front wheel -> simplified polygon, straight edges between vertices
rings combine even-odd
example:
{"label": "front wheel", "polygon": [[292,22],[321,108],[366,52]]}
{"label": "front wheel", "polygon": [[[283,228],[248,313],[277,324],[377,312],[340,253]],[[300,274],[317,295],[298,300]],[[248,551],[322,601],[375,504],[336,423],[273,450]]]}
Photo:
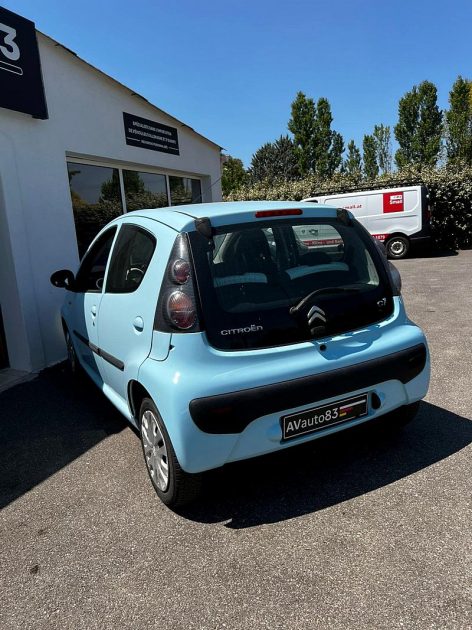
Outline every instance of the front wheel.
{"label": "front wheel", "polygon": [[81,376],[81,368],[72,340],[71,335],[67,329],[65,333],[65,337],[67,352],[67,361],[69,370],[72,376],[77,379]]}
{"label": "front wheel", "polygon": [[387,240],[386,247],[388,258],[395,259],[400,259],[406,257],[409,251],[410,247],[410,242],[408,238],[404,236],[400,235],[395,235]]}
{"label": "front wheel", "polygon": [[177,507],[195,500],[200,492],[201,482],[201,475],[195,474],[189,474],[182,470],[176,457],[171,441],[154,402],[149,398],[145,398],[141,405],[139,419],[140,417],[139,427],[143,452],[149,476],[156,492],[165,505],[172,507]]}

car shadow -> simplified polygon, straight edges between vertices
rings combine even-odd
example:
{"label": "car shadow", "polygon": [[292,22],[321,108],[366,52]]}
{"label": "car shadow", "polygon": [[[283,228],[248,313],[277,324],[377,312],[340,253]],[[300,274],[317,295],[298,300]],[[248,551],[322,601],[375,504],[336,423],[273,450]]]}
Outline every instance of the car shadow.
{"label": "car shadow", "polygon": [[[231,464],[205,475],[203,495],[197,503],[181,509],[177,512],[188,520],[204,523],[224,523],[227,528],[241,529],[267,523],[274,523],[324,509],[390,484],[427,467],[462,449],[472,442],[472,422],[445,409],[423,401],[417,418],[403,430],[392,430],[383,422],[371,423],[271,455]],[[117,433],[130,426],[99,390],[86,380],[74,384],[65,364],[44,371],[35,379],[0,394],[0,510],[82,455],[108,436]]]}
{"label": "car shadow", "polygon": [[412,255],[412,258],[437,258],[454,257],[459,255],[459,251],[454,249],[437,249],[433,246],[431,247],[419,246],[414,250],[416,255]]}
{"label": "car shadow", "polygon": [[207,476],[204,495],[198,503],[179,510],[179,515],[193,521],[205,523],[225,522],[227,528],[241,529],[263,524],[274,523],[322,510],[385,486],[423,469],[462,449],[472,442],[472,422],[445,409],[423,402],[415,420],[403,429],[393,429],[380,420],[272,455],[229,465]]}
{"label": "car shadow", "polygon": [[64,363],[43,371],[36,379],[14,387],[0,394],[0,509],[4,507],[76,459],[109,435],[119,432],[128,426],[127,422],[96,387],[84,379],[74,382]]}

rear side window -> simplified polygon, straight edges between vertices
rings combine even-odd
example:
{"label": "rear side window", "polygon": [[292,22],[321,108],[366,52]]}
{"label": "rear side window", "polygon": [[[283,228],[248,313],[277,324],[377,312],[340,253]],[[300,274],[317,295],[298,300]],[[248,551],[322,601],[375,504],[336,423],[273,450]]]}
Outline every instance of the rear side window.
{"label": "rear side window", "polygon": [[[215,238],[215,246],[198,259],[197,275],[209,340],[217,347],[229,349],[268,347],[348,331],[383,319],[393,306],[391,288],[371,238],[357,222],[347,226],[336,220],[319,219],[311,222],[298,222],[277,221],[270,225],[246,225],[220,231]],[[290,312],[292,308],[316,291],[313,303],[323,311],[326,323],[314,333]],[[198,236],[190,235],[195,247],[199,241]]]}
{"label": "rear side window", "polygon": [[155,250],[156,240],[152,234],[137,226],[126,224],[120,230],[112,255],[107,280],[106,293],[131,293],[139,287],[145,275]]}

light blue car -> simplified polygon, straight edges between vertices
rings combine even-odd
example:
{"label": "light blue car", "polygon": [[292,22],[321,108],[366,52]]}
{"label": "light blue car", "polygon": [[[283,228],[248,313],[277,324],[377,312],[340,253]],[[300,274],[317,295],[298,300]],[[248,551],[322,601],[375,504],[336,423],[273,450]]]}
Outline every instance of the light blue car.
{"label": "light blue car", "polygon": [[400,293],[399,278],[367,231],[347,211],[304,202],[242,202],[205,204],[135,211],[113,220],[97,236],[86,253],[76,275],[64,269],[50,277],[53,284],[68,290],[61,314],[71,370],[83,369],[118,409],[140,432],[145,460],[154,489],[165,504],[176,506],[196,498],[203,471],[293,446],[349,428],[388,413],[387,423],[400,425],[412,419],[428,389],[430,372],[429,355],[424,333],[407,318]]}

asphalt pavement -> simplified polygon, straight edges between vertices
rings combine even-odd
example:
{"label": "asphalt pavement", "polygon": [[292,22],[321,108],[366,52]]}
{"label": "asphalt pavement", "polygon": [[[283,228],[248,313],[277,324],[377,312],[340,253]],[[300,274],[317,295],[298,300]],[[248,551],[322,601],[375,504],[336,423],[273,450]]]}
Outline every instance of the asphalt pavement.
{"label": "asphalt pavement", "polygon": [[381,424],[350,431],[280,454],[232,465],[208,476],[204,496],[198,504],[175,513],[159,502],[147,477],[138,437],[100,393],[90,384],[73,385],[63,365],[46,370],[35,379],[0,394],[0,570],[0,629],[123,629],[160,628],[189,630],[232,629],[472,629],[472,477],[471,472],[472,404],[472,250],[457,254],[399,261],[408,313],[427,332],[432,358],[432,386],[416,420],[400,433],[388,433]]}

